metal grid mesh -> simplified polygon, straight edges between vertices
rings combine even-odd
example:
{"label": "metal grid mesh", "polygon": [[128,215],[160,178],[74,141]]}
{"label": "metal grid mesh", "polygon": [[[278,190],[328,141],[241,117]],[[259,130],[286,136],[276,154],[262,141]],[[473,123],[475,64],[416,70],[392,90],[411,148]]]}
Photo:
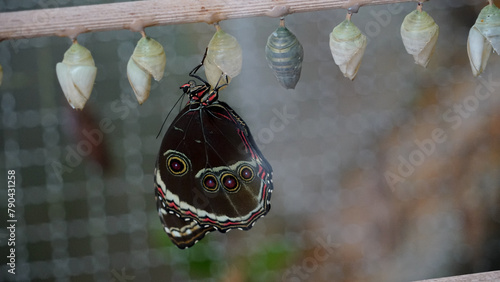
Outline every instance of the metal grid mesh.
{"label": "metal grid mesh", "polygon": [[[117,31],[80,35],[79,42],[91,50],[98,68],[96,84],[84,112],[78,113],[69,108],[56,80],[54,67],[70,44],[67,38],[40,38],[0,43],[0,62],[4,69],[4,84],[0,86],[2,115],[1,160],[4,171],[15,168],[17,177],[16,202],[16,276],[9,275],[5,263],[1,267],[1,280],[34,281],[287,281],[377,280],[397,281],[495,269],[499,269],[498,208],[500,181],[497,162],[480,170],[464,170],[479,179],[479,188],[470,184],[472,200],[485,198],[486,217],[472,217],[474,222],[488,226],[480,236],[485,244],[477,244],[468,234],[467,213],[457,208],[468,203],[450,201],[453,183],[444,174],[439,179],[417,171],[400,189],[391,190],[384,181],[384,172],[397,165],[398,155],[408,156],[415,148],[415,140],[429,135],[421,134],[419,125],[444,126],[441,114],[475,90],[480,83],[471,76],[466,55],[466,37],[483,1],[432,1],[424,7],[442,28],[436,52],[427,70],[416,66],[401,44],[399,27],[404,16],[415,8],[413,3],[363,8],[352,20],[370,39],[358,77],[353,83],[345,79],[333,62],[328,45],[328,33],[345,17],[345,11],[325,11],[287,16],[287,25],[304,45],[305,55],[302,76],[295,90],[282,90],[268,69],[263,52],[267,37],[278,25],[277,19],[257,18],[222,22],[222,28],[235,36],[244,49],[244,70],[220,96],[248,122],[257,143],[274,168],[274,188],[271,212],[248,232],[234,231],[227,234],[210,234],[190,250],[179,250],[171,244],[163,231],[155,209],[152,174],[160,142],[155,137],[163,119],[180,94],[178,87],[188,79],[187,72],[199,62],[214,29],[206,24],[196,24],[147,28],[146,32],[162,44],[167,52],[167,73],[161,82],[153,82],[150,99],[138,107],[126,77],[126,63],[140,35],[129,31]],[[459,129],[453,143],[439,149],[421,168],[454,156],[456,144],[474,132],[470,127],[495,118],[500,91],[495,87],[491,98]],[[0,4],[7,10],[39,8],[29,0]],[[433,197],[443,202],[440,209],[417,213],[418,207]],[[500,61],[493,55],[487,73],[500,73]],[[6,233],[2,233],[2,254],[7,254]],[[4,211],[7,203],[3,192],[0,205]],[[283,124],[278,129],[270,124],[274,120]],[[491,250],[486,256],[476,246]],[[362,246],[361,259],[353,259]]]}

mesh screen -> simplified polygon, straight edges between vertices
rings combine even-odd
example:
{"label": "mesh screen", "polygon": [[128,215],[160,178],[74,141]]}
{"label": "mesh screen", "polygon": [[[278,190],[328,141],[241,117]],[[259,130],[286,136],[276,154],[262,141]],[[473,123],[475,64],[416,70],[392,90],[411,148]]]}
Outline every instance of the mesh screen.
{"label": "mesh screen", "polygon": [[[288,15],[285,23],[303,44],[305,54],[301,78],[295,90],[284,90],[276,81],[265,60],[264,49],[268,36],[278,25],[278,19],[266,18],[241,19],[221,22],[222,29],[236,37],[243,49],[243,70],[220,95],[248,124],[260,149],[274,168],[272,210],[249,231],[233,231],[227,234],[211,233],[189,250],[180,250],[168,240],[159,220],[154,200],[153,171],[162,137],[155,139],[162,122],[181,94],[179,86],[188,81],[188,72],[199,63],[215,28],[204,23],[150,27],[145,31],[164,46],[167,57],[166,74],[160,82],[153,81],[150,98],[142,105],[138,105],[126,76],[126,64],[141,34],[126,30],[81,34],[77,40],[92,52],[98,71],[92,95],[82,112],[70,108],[57,81],[55,67],[71,43],[67,38],[45,37],[0,42],[0,60],[4,75],[0,91],[1,113],[0,163],[6,184],[9,170],[15,170],[16,183],[15,198],[15,275],[8,273],[9,229],[1,230],[1,281],[402,281],[500,269],[500,114],[500,59],[494,53],[485,72],[479,79],[472,76],[466,50],[468,32],[485,1],[439,0],[425,3],[424,8],[441,28],[435,53],[426,69],[414,64],[412,56],[406,53],[399,34],[404,16],[416,8],[415,3],[363,7],[351,20],[368,36],[368,45],[357,78],[352,82],[345,78],[334,63],[329,48],[329,32],[345,18],[345,10],[332,10]],[[8,1],[0,3],[0,10],[9,11],[70,6],[73,2]],[[7,215],[8,196],[6,187],[1,194],[1,222],[9,226]],[[95,4],[99,1],[78,1],[78,5]]]}

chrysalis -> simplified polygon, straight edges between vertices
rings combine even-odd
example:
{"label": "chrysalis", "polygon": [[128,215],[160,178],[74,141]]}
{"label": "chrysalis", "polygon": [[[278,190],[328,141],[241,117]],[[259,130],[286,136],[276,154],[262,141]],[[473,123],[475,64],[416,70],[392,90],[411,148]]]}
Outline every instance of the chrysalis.
{"label": "chrysalis", "polygon": [[0,86],[2,84],[3,76],[3,69],[1,65],[0,66]]}
{"label": "chrysalis", "polygon": [[303,58],[303,47],[292,32],[289,31],[285,26],[284,18],[281,18],[280,25],[268,38],[265,50],[266,58],[270,67],[273,71],[275,76],[280,84],[287,89],[294,89],[300,77]]}
{"label": "chrysalis", "polygon": [[139,104],[142,104],[148,97],[150,92],[151,78],[152,77],[157,81],[162,79],[166,63],[166,56],[163,48],[161,44],[155,40],[146,36],[143,32],[143,37],[139,40],[133,53],[127,64],[127,77],[133,89]]}
{"label": "chrysalis", "polygon": [[56,65],[56,71],[59,82],[64,93],[70,105],[75,109],[82,110],[91,93],[97,72],[94,61],[89,50],[79,44],[75,39],[72,46],[65,52],[63,61]]}
{"label": "chrysalis", "polygon": [[474,76],[477,76],[482,73],[486,66],[492,49],[498,54],[500,54],[500,9],[494,5],[494,4],[491,0],[489,5],[482,9],[475,23],[469,33],[467,44],[467,48],[472,71]]}
{"label": "chrysalis", "polygon": [[216,32],[210,41],[207,48],[208,48],[204,63],[205,72],[207,80],[212,87],[226,83],[229,83],[231,79],[238,75],[241,71],[242,65],[242,50],[235,37],[232,36],[223,31],[217,23],[216,26]]}
{"label": "chrysalis", "polygon": [[435,48],[439,33],[439,28],[431,16],[430,16],[424,11],[422,11],[422,4],[418,3],[418,8],[406,16],[401,26],[401,35],[405,48],[409,54],[413,55],[416,64],[426,67]]}
{"label": "chrysalis", "polygon": [[362,34],[360,30],[350,21],[351,13],[347,13],[347,19],[334,28],[330,35],[330,49],[335,62],[338,65],[344,76],[352,80],[354,79],[358,71],[367,43],[366,36]]}

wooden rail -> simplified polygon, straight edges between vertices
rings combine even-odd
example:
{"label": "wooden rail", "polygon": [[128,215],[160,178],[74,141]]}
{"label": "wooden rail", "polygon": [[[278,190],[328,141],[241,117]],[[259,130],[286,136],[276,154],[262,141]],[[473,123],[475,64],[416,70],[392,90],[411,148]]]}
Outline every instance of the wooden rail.
{"label": "wooden rail", "polygon": [[417,0],[255,0],[251,1],[243,0],[150,0],[148,1],[140,1],[45,9],[0,13],[0,40],[15,39],[49,36],[65,36],[73,38],[81,33],[125,29],[140,31],[149,26],[201,22],[214,23],[222,20],[261,16],[278,17],[293,13],[317,11],[327,9],[351,9],[354,13],[361,6],[415,1]]}
{"label": "wooden rail", "polygon": [[490,271],[492,272],[487,272],[479,273],[464,275],[457,276],[432,279],[427,280],[415,281],[416,282],[471,282],[469,281],[483,282],[490,281],[495,282],[500,281],[500,271]]}

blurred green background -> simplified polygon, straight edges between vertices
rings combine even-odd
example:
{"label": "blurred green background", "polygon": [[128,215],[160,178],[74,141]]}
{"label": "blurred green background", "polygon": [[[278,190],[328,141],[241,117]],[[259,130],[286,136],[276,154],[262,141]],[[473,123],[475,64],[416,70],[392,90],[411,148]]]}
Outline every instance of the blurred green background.
{"label": "blurred green background", "polygon": [[[0,63],[3,67],[4,76],[0,91],[1,114],[0,163],[6,179],[8,169],[16,169],[16,276],[8,274],[6,263],[0,266],[0,281],[404,281],[479,272],[500,269],[500,57],[494,53],[484,73],[479,79],[472,76],[467,55],[467,35],[485,1],[437,0],[424,3],[424,8],[441,28],[435,53],[426,69],[416,65],[402,44],[399,29],[405,15],[417,8],[415,3],[363,7],[351,20],[368,36],[368,45],[357,78],[352,82],[345,78],[334,63],[328,46],[329,32],[345,18],[346,10],[332,10],[288,15],[285,23],[302,43],[305,52],[301,79],[295,90],[285,90],[276,81],[265,60],[264,49],[268,35],[277,28],[280,20],[272,18],[254,18],[223,21],[221,28],[236,37],[243,49],[243,70],[220,95],[248,124],[258,145],[275,170],[271,212],[248,231],[233,231],[227,234],[211,233],[189,250],[180,250],[172,244],[164,232],[156,211],[153,186],[153,171],[161,140],[155,138],[165,117],[181,94],[178,87],[189,80],[188,73],[201,59],[215,28],[205,23],[148,27],[145,32],[164,46],[167,57],[166,74],[160,82],[153,82],[150,98],[139,107],[126,77],[126,64],[141,34],[126,30],[81,34],[77,40],[92,52],[98,71],[92,95],[81,113],[70,108],[56,79],[55,66],[72,42],[67,38],[49,37],[0,41]],[[0,1],[1,12],[101,3],[105,1],[52,1]],[[103,142],[91,147],[85,156],[74,153],[90,142],[83,132],[97,130],[101,122],[111,123],[110,132],[103,134]],[[0,196],[1,222],[6,222],[7,194],[4,188]],[[7,230],[0,232],[3,262],[8,251]],[[431,142],[435,129],[443,131],[445,142]],[[280,118],[284,126],[278,130],[269,123]],[[387,182],[390,173],[400,175],[400,181]]]}

